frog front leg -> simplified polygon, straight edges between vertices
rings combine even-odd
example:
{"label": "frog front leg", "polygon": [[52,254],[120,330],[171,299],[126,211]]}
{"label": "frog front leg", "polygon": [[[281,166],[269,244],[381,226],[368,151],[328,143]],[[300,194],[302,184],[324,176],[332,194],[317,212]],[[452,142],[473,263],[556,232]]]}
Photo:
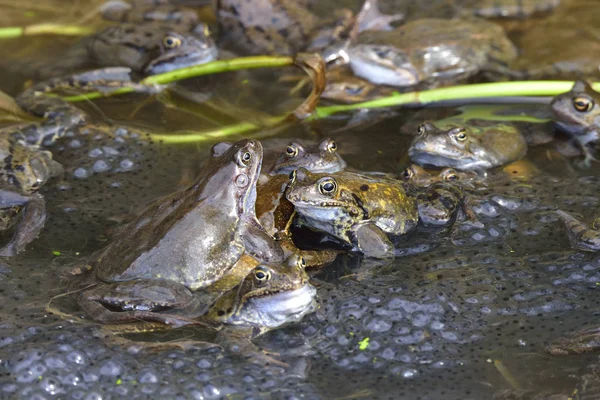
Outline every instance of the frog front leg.
{"label": "frog front leg", "polygon": [[256,219],[248,218],[242,230],[241,235],[247,252],[254,257],[264,263],[276,263],[284,261],[284,253],[278,242],[269,234],[265,230]]}
{"label": "frog front leg", "polygon": [[15,233],[8,244],[0,250],[0,256],[5,257],[11,257],[24,250],[26,246],[36,238],[43,227],[46,219],[45,202],[42,196],[38,194],[33,194],[28,196],[4,189],[0,189],[0,210],[13,213],[15,208],[24,207],[23,212],[23,218],[17,226]]}
{"label": "frog front leg", "polygon": [[600,251],[600,232],[592,229],[566,212],[558,210],[556,212],[565,225],[570,243],[573,248],[585,251]]}
{"label": "frog front leg", "polygon": [[384,231],[374,224],[370,223],[362,224],[353,232],[353,237],[350,238],[356,248],[368,258],[383,259],[387,259],[394,258],[394,246]]}
{"label": "frog front leg", "polygon": [[127,323],[139,321],[153,321],[176,327],[192,324],[200,324],[195,318],[205,314],[211,303],[198,298],[194,293],[181,284],[164,280],[136,280],[107,284],[100,284],[82,293],[78,300],[79,306],[93,319],[103,323]]}
{"label": "frog front leg", "polygon": [[272,356],[278,356],[278,354],[262,350],[252,343],[251,339],[263,333],[259,327],[251,327],[227,325],[222,328],[218,333],[214,342],[220,346],[231,355],[245,359],[254,364],[269,365],[288,367],[288,364],[278,360]]}

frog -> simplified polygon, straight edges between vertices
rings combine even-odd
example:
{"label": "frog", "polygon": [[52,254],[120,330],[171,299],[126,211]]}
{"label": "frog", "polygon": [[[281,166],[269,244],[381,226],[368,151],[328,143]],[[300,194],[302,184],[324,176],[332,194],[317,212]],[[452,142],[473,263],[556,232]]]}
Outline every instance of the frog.
{"label": "frog", "polygon": [[335,57],[336,50],[331,50],[331,45],[335,48],[337,42],[343,42],[360,31],[370,29],[391,29],[390,23],[403,19],[403,14],[383,15],[378,11],[378,0],[366,0],[356,18],[349,9],[337,9],[330,21],[322,20],[300,2],[293,0],[216,0],[215,11],[219,25],[219,32],[227,42],[235,45],[236,49],[249,54],[269,54],[290,55],[303,51],[313,52],[322,51],[332,56],[324,56],[328,61]]}
{"label": "frog", "polygon": [[479,176],[475,173],[470,171],[462,171],[451,168],[444,168],[438,171],[427,170],[416,164],[410,164],[401,174],[401,178],[406,182],[414,185],[418,187],[427,187],[436,182],[459,182],[464,185],[472,180],[478,180]]}
{"label": "frog", "polygon": [[17,104],[32,115],[46,119],[45,121],[18,128],[13,134],[32,145],[51,144],[76,127],[85,125],[89,118],[83,110],[57,97],[46,96],[47,93],[57,90],[67,91],[73,89],[108,92],[124,87],[129,87],[138,92],[154,93],[164,89],[164,86],[151,87],[136,83],[137,78],[170,71],[174,69],[208,62],[216,59],[216,47],[209,35],[205,25],[197,25],[202,32],[197,34],[180,34],[168,25],[140,24],[136,26],[127,24],[108,28],[82,41],[79,46],[85,49],[86,53],[82,60],[104,68],[63,76],[56,77],[37,83],[16,97]]}
{"label": "frog", "polygon": [[464,80],[484,70],[505,71],[507,64],[517,57],[517,49],[506,35],[502,27],[489,21],[474,18],[470,19],[446,19],[424,18],[411,21],[392,31],[364,32],[346,50],[348,63],[355,75],[374,84],[398,87],[432,87],[451,84]]}
{"label": "frog", "polygon": [[412,2],[407,5],[406,13],[413,18],[424,17],[438,17],[443,18],[452,17],[461,17],[466,18],[474,16],[478,17],[494,19],[522,19],[540,15],[548,14],[560,5],[560,0],[457,0],[450,2],[446,0],[435,0],[424,3]]}
{"label": "frog", "polygon": [[394,237],[403,235],[415,227],[419,219],[417,203],[415,198],[407,194],[407,190],[402,182],[381,176],[342,171],[332,174],[314,174],[301,167],[292,173],[285,197],[293,204],[298,215],[300,224],[330,235],[348,247],[353,252],[361,253],[368,258],[379,259],[390,259],[394,257],[394,247],[389,236]]}
{"label": "frog", "polygon": [[598,140],[600,136],[600,93],[596,92],[588,82],[579,80],[575,82],[570,91],[558,95],[553,98],[550,105],[554,122],[560,129],[571,135],[582,149],[585,157],[580,165],[589,167],[592,161],[596,160],[592,151],[587,145]]}
{"label": "frog", "polygon": [[[241,277],[224,279],[233,282],[225,287],[216,283],[194,291],[172,282],[135,280],[126,282],[125,286],[115,286],[111,288],[94,287],[82,293],[79,303],[90,318],[105,324],[106,331],[115,334],[139,333],[175,329],[183,326],[207,328],[217,334],[211,342],[192,341],[194,346],[218,344],[232,355],[243,357],[253,362],[284,364],[257,349],[251,340],[269,331],[300,320],[306,315],[317,309],[315,287],[310,284],[305,269],[304,259],[295,254],[281,263],[271,264],[258,263]],[[148,347],[165,347],[185,344],[174,341],[167,343],[147,343]],[[50,307],[51,312],[57,310]]]}
{"label": "frog", "polygon": [[178,27],[184,27],[193,26],[199,23],[198,13],[193,9],[184,7],[172,1],[127,0],[129,1],[117,0],[110,0],[100,6],[99,12],[105,20],[123,23],[144,23],[150,21],[160,21]]}
{"label": "frog", "polygon": [[600,251],[600,231],[590,227],[567,212],[560,210],[556,210],[556,213],[565,225],[570,243],[572,248],[580,250],[593,252]]}
{"label": "frog", "polygon": [[346,66],[329,67],[326,75],[327,83],[326,87],[321,96],[322,99],[329,100],[338,103],[344,103],[349,104],[369,101],[375,99],[392,95],[395,89],[390,87],[375,85],[368,81],[355,76],[352,73]]}
{"label": "frog", "polygon": [[472,171],[481,171],[505,165],[523,158],[527,151],[527,143],[520,131],[513,125],[504,123],[486,122],[479,124],[472,123],[467,126],[459,126],[451,122],[443,124],[441,129],[429,120],[417,127],[417,133],[413,139],[408,151],[411,161],[420,165],[428,165],[438,167],[449,167],[461,170]]}
{"label": "frog", "polygon": [[316,145],[304,145],[296,141],[290,142],[283,153],[282,152],[275,162],[269,173],[272,176],[280,174],[288,175],[294,170],[301,166],[314,173],[331,173],[341,171],[346,167],[346,163],[338,152],[338,147],[336,142],[330,138],[325,138]]}
{"label": "frog", "polygon": [[52,153],[27,144],[8,135],[3,135],[0,129],[0,156],[4,160],[0,172],[0,231],[6,231],[13,226],[19,214],[22,214],[22,219],[18,224],[12,237],[8,243],[0,249],[0,257],[12,257],[23,251],[38,235],[44,226],[46,215],[44,197],[37,192],[49,179],[59,176],[63,171],[62,166],[52,158]]}
{"label": "frog", "polygon": [[295,169],[303,167],[312,172],[319,173],[331,173],[340,171],[346,168],[346,161],[338,154],[338,144],[330,138],[326,138],[314,145],[303,145],[297,141],[291,141],[275,161],[269,173],[269,177],[257,186],[256,214],[261,224],[267,232],[275,237],[287,254],[300,254],[306,261],[308,268],[319,267],[332,262],[339,252],[328,250],[299,250],[292,240],[290,229],[295,213],[294,206],[286,199],[285,194],[289,181],[289,176]]}
{"label": "frog", "polygon": [[[113,79],[110,73],[104,79],[102,68],[113,67],[120,67],[139,78],[166,72],[179,68],[208,62],[217,59],[217,49],[207,24],[199,23],[191,27],[178,27],[171,24],[158,22],[148,22],[144,23],[125,23],[111,26],[83,38],[66,52],[59,60],[51,61],[45,60],[41,63],[31,63],[34,68],[34,80],[39,81],[64,75],[66,79],[72,73],[96,69],[99,81]],[[25,66],[26,71],[30,69]]]}
{"label": "frog", "polygon": [[[137,299],[135,312],[146,308],[151,310],[154,303],[153,291],[163,289],[173,294],[173,302],[182,306],[173,310],[194,314],[182,303],[177,303],[177,293],[198,290],[216,283],[229,273],[243,274],[257,264],[239,259],[245,254],[260,262],[270,264],[283,262],[284,257],[283,250],[260,225],[255,215],[256,185],[262,162],[262,146],[257,140],[242,140],[235,143],[223,142],[213,145],[212,154],[199,177],[190,186],[152,202],[131,221],[120,229],[112,242],[92,256],[90,264],[94,278],[112,293],[119,292],[119,297]],[[84,296],[79,304],[92,304],[99,295],[95,291],[89,300]],[[147,290],[150,294],[147,303],[139,292]],[[131,318],[127,314],[120,312],[114,318]],[[155,314],[151,311],[144,317]]]}

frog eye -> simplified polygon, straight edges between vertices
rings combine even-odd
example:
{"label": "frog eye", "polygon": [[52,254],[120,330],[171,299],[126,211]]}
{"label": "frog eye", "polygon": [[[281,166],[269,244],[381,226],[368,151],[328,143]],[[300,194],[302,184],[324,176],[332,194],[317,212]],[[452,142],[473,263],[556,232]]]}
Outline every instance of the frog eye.
{"label": "frog eye", "polygon": [[444,179],[450,181],[458,180],[458,175],[454,172],[447,172],[449,173],[445,174]]}
{"label": "frog eye", "polygon": [[459,132],[455,134],[455,138],[459,141],[463,141],[467,139],[467,134],[465,130],[460,130]]}
{"label": "frog eye", "polygon": [[293,145],[289,145],[286,149],[286,155],[291,158],[293,158],[297,156],[299,152],[299,150],[297,146]]}
{"label": "frog eye", "polygon": [[271,279],[271,275],[272,275],[270,270],[264,267],[257,267],[254,272],[254,276],[257,281],[261,283],[267,282],[267,281]]}
{"label": "frog eye", "polygon": [[337,145],[335,141],[331,140],[327,143],[326,149],[331,153],[335,153],[337,150]]}
{"label": "frog eye", "polygon": [[405,180],[410,180],[414,175],[414,171],[410,168],[406,168],[403,173],[402,176],[403,176]]}
{"label": "frog eye", "polygon": [[577,97],[573,99],[573,105],[577,111],[582,112],[587,112],[591,110],[594,105],[594,103],[591,99],[584,97]]}
{"label": "frog eye", "polygon": [[417,136],[421,136],[424,135],[425,131],[425,126],[426,125],[422,124],[418,126],[417,131]]}
{"label": "frog eye", "polygon": [[327,179],[322,180],[319,185],[319,189],[320,193],[326,195],[330,195],[334,193],[336,191],[337,187],[336,181],[330,178],[325,178]]}
{"label": "frog eye", "polygon": [[238,153],[238,165],[245,167],[249,166],[250,163],[252,159],[252,157],[251,153],[246,151],[247,152],[242,152]]}
{"label": "frog eye", "polygon": [[298,264],[301,268],[305,268],[306,266],[306,261],[304,257],[300,257]]}
{"label": "frog eye", "polygon": [[177,37],[170,35],[168,35],[163,38],[163,45],[167,48],[171,49],[174,48],[179,47],[182,43],[181,39]]}

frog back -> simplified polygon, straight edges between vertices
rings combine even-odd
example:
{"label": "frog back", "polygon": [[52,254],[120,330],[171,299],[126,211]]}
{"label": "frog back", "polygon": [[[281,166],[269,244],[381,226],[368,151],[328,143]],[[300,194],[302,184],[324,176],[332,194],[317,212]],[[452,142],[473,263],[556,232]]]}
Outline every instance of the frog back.
{"label": "frog back", "polygon": [[181,283],[191,289],[197,289],[213,283],[225,274],[235,263],[244,252],[244,245],[238,230],[239,218],[235,212],[224,213],[222,208],[231,206],[223,195],[204,199],[200,205],[192,198],[179,199],[180,191],[151,205],[137,218],[126,227],[119,238],[107,248],[100,262],[97,275],[101,280],[109,282],[136,279],[165,279]]}
{"label": "frog back", "polygon": [[511,124],[497,124],[483,128],[472,128],[474,133],[474,140],[477,140],[477,145],[481,147],[481,151],[488,153],[490,157],[497,161],[498,165],[506,164],[520,159],[524,157],[527,151],[527,144],[525,139],[517,127]]}

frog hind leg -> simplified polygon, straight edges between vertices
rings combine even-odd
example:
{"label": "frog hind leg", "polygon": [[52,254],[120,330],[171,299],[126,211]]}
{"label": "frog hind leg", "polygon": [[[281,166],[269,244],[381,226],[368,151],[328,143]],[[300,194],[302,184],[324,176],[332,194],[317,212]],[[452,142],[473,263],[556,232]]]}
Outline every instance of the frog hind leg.
{"label": "frog hind leg", "polygon": [[279,354],[260,349],[250,341],[251,339],[263,333],[260,328],[236,326],[228,325],[219,331],[214,341],[232,356],[243,358],[252,363],[267,366],[271,365],[283,367],[288,367],[288,364],[273,358]]}
{"label": "frog hind leg", "polygon": [[402,21],[405,17],[404,14],[400,13],[388,15],[381,13],[379,7],[379,0],[366,0],[363,5],[356,18],[356,22],[358,25],[358,32],[362,32],[368,30],[390,31],[394,29],[391,25],[392,22]]}
{"label": "frog hind leg", "polygon": [[118,324],[144,321],[157,322],[173,327],[201,324],[197,318],[206,313],[211,303],[203,301],[183,285],[174,282],[157,280],[135,280],[98,286],[84,292],[80,296],[78,300],[79,307],[95,320],[104,323]]}
{"label": "frog hind leg", "polygon": [[600,327],[593,327],[582,330],[563,338],[561,338],[551,343],[546,347],[546,351],[554,355],[561,355],[576,354],[594,351],[600,349]]}
{"label": "frog hind leg", "polygon": [[585,251],[600,251],[600,232],[590,228],[586,225],[569,214],[558,209],[556,212],[565,225],[571,246],[574,248]]}
{"label": "frog hind leg", "polygon": [[188,26],[198,22],[198,14],[193,10],[169,4],[163,4],[152,1],[143,1],[127,2],[120,0],[111,0],[104,3],[100,8],[100,12],[104,20],[119,22],[135,23],[152,21],[155,22],[164,22],[178,26]]}
{"label": "frog hind leg", "polygon": [[355,231],[353,240],[356,244],[359,251],[369,258],[382,259],[394,259],[394,246],[388,237],[387,234],[374,224],[363,224]]}
{"label": "frog hind leg", "polygon": [[17,226],[15,233],[8,244],[0,250],[0,256],[5,257],[11,257],[24,250],[26,246],[36,238],[43,227],[46,219],[45,202],[42,196],[38,194],[27,196],[6,190],[0,190],[0,209],[10,209],[16,207],[25,206],[23,212],[23,217]]}

